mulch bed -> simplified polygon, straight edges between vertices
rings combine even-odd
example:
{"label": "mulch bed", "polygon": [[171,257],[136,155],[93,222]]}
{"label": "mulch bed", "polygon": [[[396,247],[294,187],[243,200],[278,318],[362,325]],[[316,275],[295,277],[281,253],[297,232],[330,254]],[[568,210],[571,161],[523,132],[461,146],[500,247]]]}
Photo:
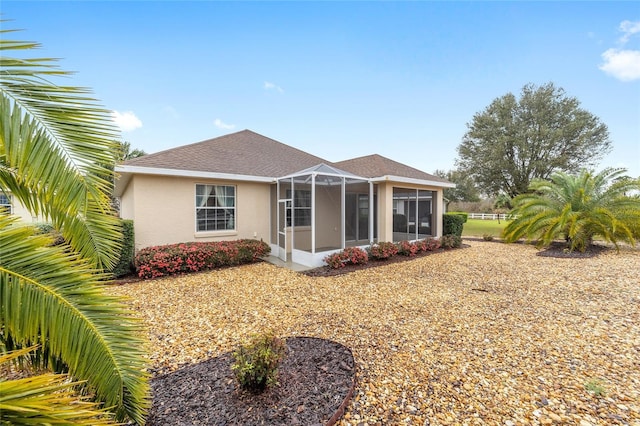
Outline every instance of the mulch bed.
{"label": "mulch bed", "polygon": [[[446,249],[441,248],[432,251],[420,252],[413,256],[406,256],[398,254],[388,259],[370,260],[365,264],[346,264],[344,267],[335,269],[328,266],[323,266],[305,271],[301,272],[303,274],[312,277],[329,277],[342,275],[357,271],[404,262],[451,250],[457,250],[455,249]],[[462,244],[460,248],[468,248],[469,245]]]}
{"label": "mulch bed", "polygon": [[566,243],[557,241],[552,243],[549,247],[544,248],[537,253],[538,256],[560,258],[589,258],[597,256],[601,254],[607,250],[611,250],[611,248],[601,245],[593,244],[586,248],[585,252],[576,251],[578,250],[569,251]]}
{"label": "mulch bed", "polygon": [[203,362],[185,367],[172,373],[152,379],[153,405],[146,425],[319,425],[334,424],[341,415],[352,394],[355,383],[355,363],[351,351],[343,345],[329,340],[306,337],[291,337],[286,340],[287,354],[279,369],[278,384],[257,395],[240,389],[231,369],[233,358],[229,352]]}

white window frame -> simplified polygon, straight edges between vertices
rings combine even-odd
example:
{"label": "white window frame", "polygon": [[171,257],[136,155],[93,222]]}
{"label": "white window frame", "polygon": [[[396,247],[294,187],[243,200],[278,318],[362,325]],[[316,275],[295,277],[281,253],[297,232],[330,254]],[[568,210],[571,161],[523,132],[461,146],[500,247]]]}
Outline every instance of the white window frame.
{"label": "white window frame", "polygon": [[[286,189],[286,196],[288,199],[292,199],[294,221],[300,222],[294,225],[296,227],[311,227],[312,191],[304,189],[295,189],[295,195],[299,197],[294,199],[294,193],[292,193],[291,189]],[[304,201],[307,201],[308,196],[308,206],[300,205],[295,203],[302,201],[304,196]],[[286,222],[288,227],[292,226],[291,217],[287,217]],[[302,219],[308,219],[308,223],[300,223]],[[304,210],[308,214],[301,214]]]}
{"label": "white window frame", "polygon": [[13,212],[12,198],[10,194],[7,194],[0,190],[0,211],[5,211],[9,214],[12,214]]}
{"label": "white window frame", "polygon": [[[194,191],[195,192],[194,201],[195,225],[195,231],[197,234],[206,233],[216,233],[233,232],[237,230],[237,185],[201,183],[196,183]],[[231,220],[233,220],[233,228],[207,229],[199,229],[199,223],[198,212],[203,209],[206,210],[223,210],[225,217],[230,209],[232,212]],[[222,195],[225,199],[225,205],[226,203],[226,199],[231,198],[233,201],[232,206],[214,206],[198,205],[199,201],[198,197],[204,197],[209,198],[213,196],[210,194],[218,194],[218,188],[225,188]],[[198,195],[198,189],[199,186],[204,186],[204,195]],[[227,195],[227,188],[233,188],[233,195],[231,196]],[[214,187],[217,188],[212,192],[207,188]],[[228,222],[229,218],[224,220]]]}

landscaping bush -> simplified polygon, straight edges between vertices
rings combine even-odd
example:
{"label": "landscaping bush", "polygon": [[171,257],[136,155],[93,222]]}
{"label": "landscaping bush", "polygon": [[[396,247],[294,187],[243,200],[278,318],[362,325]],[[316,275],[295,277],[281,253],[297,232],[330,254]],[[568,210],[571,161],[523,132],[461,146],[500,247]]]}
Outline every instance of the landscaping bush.
{"label": "landscaping bush", "polygon": [[402,241],[397,244],[398,250],[398,254],[405,256],[409,256],[411,257],[415,256],[420,249],[419,245],[417,243],[413,243],[408,241]]}
{"label": "landscaping bush", "polygon": [[440,243],[441,247],[446,249],[457,248],[461,246],[462,242],[462,238],[456,235],[448,234],[449,235],[445,235],[440,238]]}
{"label": "landscaping bush", "polygon": [[236,265],[253,262],[266,255],[270,252],[270,246],[262,241],[245,239],[243,240],[199,243],[193,242],[151,247],[140,250],[135,258],[135,264],[138,275],[143,278],[155,278],[167,275],[200,271],[219,267]]}
{"label": "landscaping bush", "polygon": [[380,242],[369,247],[368,252],[370,258],[378,260],[390,258],[398,253],[398,248],[395,243],[389,242]]}
{"label": "landscaping bush", "polygon": [[466,220],[464,216],[460,214],[448,214],[443,215],[443,235],[455,235],[461,237],[462,235],[463,227]]}
{"label": "landscaping bush", "polygon": [[60,232],[54,228],[52,224],[48,223],[38,223],[34,225],[36,229],[36,233],[40,235],[47,234],[51,238],[51,242],[48,246],[56,246],[64,244],[66,242],[64,238]]}
{"label": "landscaping bush", "polygon": [[132,272],[133,268],[134,256],[135,249],[134,242],[134,229],[132,220],[121,220],[123,239],[118,261],[114,267],[110,272],[116,278],[124,276]]}
{"label": "landscaping bush", "polygon": [[347,247],[343,251],[337,252],[327,256],[324,260],[327,265],[333,269],[343,268],[346,264],[366,264],[368,261],[368,256],[366,251],[358,247]]}
{"label": "landscaping bush", "polygon": [[445,213],[448,215],[455,215],[462,216],[464,220],[463,223],[466,223],[468,219],[468,214],[467,212],[455,211]]}
{"label": "landscaping bush", "polygon": [[437,250],[440,246],[440,241],[436,239],[432,238],[427,238],[418,241],[415,243],[418,247],[420,251],[424,252]]}
{"label": "landscaping bush", "polygon": [[261,392],[267,387],[277,383],[277,372],[279,365],[285,354],[286,348],[285,343],[280,339],[275,337],[273,333],[268,333],[260,335],[255,335],[248,344],[241,345],[233,354],[235,361],[231,367],[233,372],[241,387],[248,390],[256,392]]}

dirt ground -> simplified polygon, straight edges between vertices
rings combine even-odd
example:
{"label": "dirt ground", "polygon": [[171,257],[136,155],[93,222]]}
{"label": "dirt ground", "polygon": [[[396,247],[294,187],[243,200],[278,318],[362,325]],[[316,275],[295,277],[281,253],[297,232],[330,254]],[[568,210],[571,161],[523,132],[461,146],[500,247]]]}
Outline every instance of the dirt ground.
{"label": "dirt ground", "polygon": [[639,250],[602,251],[589,257],[565,258],[542,256],[533,246],[466,240],[469,247],[331,277],[312,277],[263,263],[179,277],[129,283],[109,288],[112,293],[130,297],[129,304],[148,323],[151,372],[158,377],[226,354],[251,334],[271,330],[281,337],[310,336],[333,340],[351,349],[355,360],[357,380],[355,395],[338,425],[410,424],[423,425],[455,424],[523,425],[527,424],[632,425],[640,424],[640,254]]}

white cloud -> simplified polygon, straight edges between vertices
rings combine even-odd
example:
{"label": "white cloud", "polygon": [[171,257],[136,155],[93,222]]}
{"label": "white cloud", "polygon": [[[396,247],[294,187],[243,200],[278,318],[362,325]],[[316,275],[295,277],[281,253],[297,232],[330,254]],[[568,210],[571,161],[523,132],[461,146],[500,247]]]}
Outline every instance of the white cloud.
{"label": "white cloud", "polygon": [[604,63],[599,66],[599,69],[620,80],[626,82],[640,79],[640,50],[626,49],[621,48],[636,34],[640,34],[640,21],[633,21],[625,20],[620,23],[618,30],[624,34],[618,41],[619,48],[611,48],[602,53]]}
{"label": "white cloud", "polygon": [[630,38],[633,34],[640,33],[640,21],[633,22],[626,20],[619,25],[619,30],[625,34],[618,40],[623,44],[627,43]]}
{"label": "white cloud", "polygon": [[624,50],[612,48],[606,51],[601,55],[605,62],[598,67],[603,71],[622,81],[632,81],[640,78],[640,51],[634,50]]}
{"label": "white cloud", "polygon": [[214,125],[219,128],[222,129],[228,130],[233,129],[236,127],[234,124],[227,124],[218,118],[217,117],[214,121]]}
{"label": "white cloud", "polygon": [[115,110],[111,114],[113,120],[118,127],[124,132],[129,132],[142,127],[142,123],[140,119],[131,111],[120,112]]}
{"label": "white cloud", "polygon": [[264,86],[263,86],[265,90],[275,90],[279,92],[279,93],[283,93],[284,91],[281,87],[271,82],[264,81]]}

